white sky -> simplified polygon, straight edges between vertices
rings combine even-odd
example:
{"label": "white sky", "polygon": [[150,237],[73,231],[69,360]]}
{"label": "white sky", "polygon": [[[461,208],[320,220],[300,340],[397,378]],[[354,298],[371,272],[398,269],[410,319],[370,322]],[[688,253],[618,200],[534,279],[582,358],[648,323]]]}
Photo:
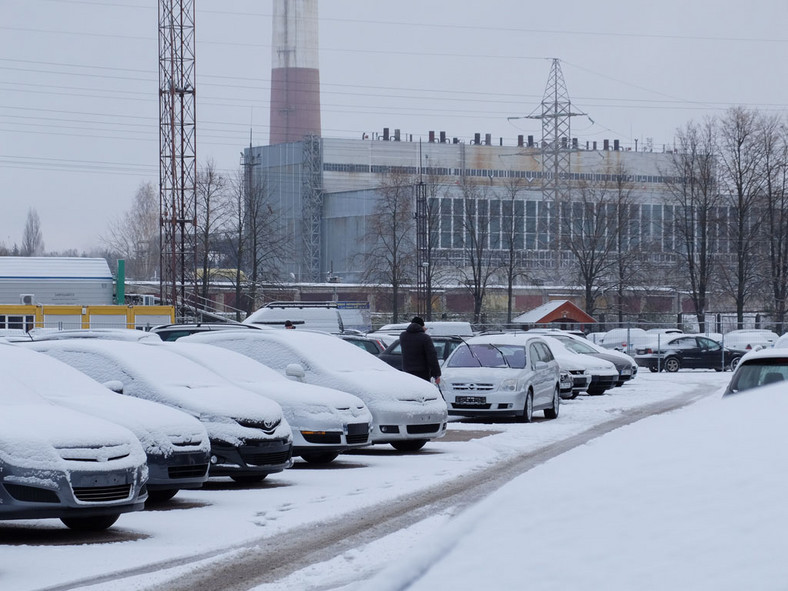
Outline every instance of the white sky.
{"label": "white sky", "polygon": [[[788,104],[782,68],[786,61],[788,6],[783,0],[732,1],[668,0],[650,3],[610,0],[598,4],[574,0],[559,3],[498,0],[490,2],[447,0],[380,2],[324,0],[320,3],[320,28],[323,135],[354,138],[389,127],[425,140],[430,129],[466,139],[479,131],[513,144],[518,134],[541,136],[539,121],[506,119],[538,111],[553,56],[561,59],[567,88],[576,110],[589,114],[572,119],[572,133],[582,142],[618,138],[626,147],[652,139],[655,150],[671,144],[676,127],[737,104],[782,113]],[[0,242],[20,243],[28,207],[38,209],[47,250],[95,247],[108,222],[127,209],[139,184],[158,181],[158,58],[157,3],[153,0],[0,0],[0,189],[5,209],[0,219]],[[252,130],[255,145],[267,142],[270,72],[271,2],[256,0],[200,0],[197,4],[197,151],[200,164],[212,158],[221,170],[234,171]]]}
{"label": "white sky", "polygon": [[[512,575],[536,589],[579,589],[572,576],[585,576],[593,589],[644,589],[646,579],[661,589],[782,589],[788,573],[784,561],[771,558],[784,555],[786,530],[784,417],[788,404],[783,392],[765,398],[752,391],[723,404],[718,395],[732,374],[692,370],[673,374],[642,372],[632,381],[601,396],[584,396],[562,403],[559,418],[531,423],[451,424],[454,440],[432,440],[420,454],[398,455],[387,445],[339,458],[332,467],[316,469],[297,461],[293,468],[270,476],[259,486],[245,487],[217,478],[200,490],[179,492],[172,503],[155,510],[122,515],[105,543],[71,544],[59,520],[0,522],[0,570],[6,588],[27,591],[60,585],[95,591],[154,590],[194,569],[189,561],[167,572],[154,572],[158,562],[201,555],[207,563],[230,561],[244,547],[265,544],[280,533],[411,496],[521,454],[550,446],[631,410],[691,392],[704,392],[707,396],[689,408],[644,420],[594,440],[522,475],[487,500],[463,512],[456,506],[392,535],[346,551],[330,561],[303,566],[286,579],[256,591],[399,589],[429,564],[436,567],[419,588],[480,589],[509,589]],[[120,573],[95,586],[76,585],[75,581],[147,566],[153,571],[133,578]],[[669,560],[670,566],[644,580],[641,569]],[[455,437],[479,429],[494,432],[485,437]],[[659,583],[683,574],[690,585]],[[481,561],[470,574],[464,564]],[[382,567],[396,566],[374,578]]]}

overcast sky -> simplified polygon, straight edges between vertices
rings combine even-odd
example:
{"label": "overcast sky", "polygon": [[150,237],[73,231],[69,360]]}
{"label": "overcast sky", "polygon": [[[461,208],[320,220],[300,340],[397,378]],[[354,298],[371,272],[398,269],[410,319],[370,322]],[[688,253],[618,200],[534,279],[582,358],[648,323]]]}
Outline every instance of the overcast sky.
{"label": "overcast sky", "polygon": [[[582,142],[618,138],[624,146],[671,146],[676,128],[737,105],[783,114],[787,107],[785,66],[788,56],[788,3],[783,0],[722,0],[604,1],[524,2],[520,0],[398,0],[394,2],[351,0],[321,0],[319,9],[323,136],[357,138],[389,127],[426,140],[430,129],[468,140],[477,131],[514,144],[518,134],[541,136],[539,121],[509,118],[538,113],[552,58],[559,58],[574,111],[588,114],[572,118],[572,134]],[[158,3],[154,0],[0,0],[0,183],[5,211],[0,216],[0,239],[7,247],[20,242],[28,208],[38,210],[47,251],[97,247],[108,223],[128,209],[136,189],[144,182],[158,183]],[[251,140],[257,145],[267,143],[270,82],[271,0],[196,0],[197,150],[200,164],[210,159],[229,174],[237,170],[241,151]]]}

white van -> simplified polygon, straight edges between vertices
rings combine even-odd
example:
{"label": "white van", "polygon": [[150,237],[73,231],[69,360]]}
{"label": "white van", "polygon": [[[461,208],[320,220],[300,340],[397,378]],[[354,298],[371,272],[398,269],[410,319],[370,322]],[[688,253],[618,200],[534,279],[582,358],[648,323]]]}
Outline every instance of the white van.
{"label": "white van", "polygon": [[285,322],[289,320],[296,328],[303,328],[335,334],[340,334],[344,329],[343,320],[336,306],[330,308],[324,304],[316,305],[306,302],[274,302],[258,310],[245,319],[242,323],[266,326],[273,328],[285,328]]}

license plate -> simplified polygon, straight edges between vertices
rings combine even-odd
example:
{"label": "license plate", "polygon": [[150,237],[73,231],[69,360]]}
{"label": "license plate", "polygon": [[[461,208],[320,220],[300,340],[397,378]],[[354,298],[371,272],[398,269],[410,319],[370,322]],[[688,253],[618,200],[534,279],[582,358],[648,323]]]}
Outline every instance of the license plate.
{"label": "license plate", "polygon": [[480,396],[457,396],[454,403],[461,404],[486,404],[486,397]]}

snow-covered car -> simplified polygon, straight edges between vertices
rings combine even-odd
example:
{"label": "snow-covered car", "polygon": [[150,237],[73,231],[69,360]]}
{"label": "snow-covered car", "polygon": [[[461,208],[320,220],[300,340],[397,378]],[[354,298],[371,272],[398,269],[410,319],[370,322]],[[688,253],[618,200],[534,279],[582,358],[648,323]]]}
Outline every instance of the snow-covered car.
{"label": "snow-covered car", "polygon": [[337,389],[355,395],[363,401],[373,416],[372,443],[389,443],[399,451],[417,451],[430,440],[445,435],[447,416],[447,407],[438,389],[427,381],[399,371],[355,346],[329,334],[300,330],[265,331],[226,331],[198,334],[183,338],[184,342],[198,342],[220,346],[243,354],[270,367],[296,381]]}
{"label": "snow-covered car", "polygon": [[543,410],[546,418],[553,419],[558,417],[560,405],[560,368],[547,343],[539,337],[520,333],[499,333],[468,338],[454,350],[447,360],[442,371],[441,388],[451,414],[463,416],[489,416],[516,417],[525,422],[531,422],[535,411]]}
{"label": "snow-covered car", "polygon": [[132,433],[119,425],[52,404],[13,376],[17,373],[36,370],[35,366],[23,365],[11,374],[5,373],[0,390],[0,520],[19,519],[58,518],[68,527],[80,530],[101,530],[110,527],[121,514],[142,509],[147,497],[144,486],[147,478],[146,458],[140,443]]}
{"label": "snow-covered car", "polygon": [[603,359],[581,354],[567,348],[564,343],[549,336],[542,335],[562,369],[569,371],[576,377],[579,385],[579,378],[587,379],[587,383],[584,389],[590,395],[600,395],[617,384],[619,377],[619,373],[614,364]]}
{"label": "snow-covered car", "polygon": [[233,385],[214,373],[168,349],[165,343],[148,344],[108,340],[67,339],[62,340],[34,342],[27,346],[61,360],[119,393],[168,405],[198,417],[209,434],[211,449],[209,476],[228,476],[239,482],[257,482],[292,465],[292,434],[278,404]]}
{"label": "snow-covered car", "polygon": [[534,329],[528,333],[542,334],[549,336],[563,343],[566,348],[577,353],[587,355],[608,361],[614,364],[619,374],[617,382],[613,385],[620,386],[632,379],[637,373],[637,364],[633,358],[625,353],[612,349],[605,349],[588,341],[584,338],[575,336],[562,331],[542,329]]}
{"label": "snow-covered car", "polygon": [[206,332],[223,330],[246,329],[257,330],[255,329],[266,328],[258,325],[253,325],[234,322],[227,322],[221,323],[210,322],[206,323],[185,323],[161,325],[150,328],[150,333],[157,335],[162,341],[174,341],[182,337],[201,332]]}
{"label": "snow-covered car", "polygon": [[28,333],[30,339],[36,341],[51,340],[72,339],[76,338],[85,339],[115,340],[137,342],[161,341],[161,339],[153,333],[134,329],[112,328],[68,329],[62,330],[47,328],[33,328]]}
{"label": "snow-covered car", "polygon": [[238,386],[257,393],[278,403],[293,432],[293,455],[313,463],[327,463],[333,461],[340,453],[370,444],[372,416],[363,401],[356,396],[330,388],[300,383],[289,380],[274,370],[246,356],[231,350],[206,344],[178,340],[170,345],[170,349],[205,367]]}
{"label": "snow-covered car", "polygon": [[738,393],[745,390],[776,383],[784,383],[788,378],[788,348],[782,347],[775,347],[749,352],[743,356],[737,366],[727,387],[724,392],[724,396]]}
{"label": "snow-covered car", "polygon": [[[146,454],[149,473],[147,487],[150,501],[162,501],[172,498],[181,489],[201,487],[208,477],[209,457],[209,439],[205,428],[195,417],[170,407],[141,399],[119,396],[78,370],[58,360],[25,346],[0,345],[0,372],[5,375],[16,374],[19,380],[43,397],[55,404],[104,419],[127,428],[138,438]],[[18,372],[18,367],[31,367],[35,371]]]}
{"label": "snow-covered car", "polygon": [[729,369],[735,369],[741,358],[747,351],[724,347],[718,342],[703,335],[692,335],[682,334],[669,336],[660,343],[659,348],[646,346],[635,355],[635,359],[639,366],[648,368],[651,372],[658,372],[664,370],[668,372],[675,372],[681,369],[713,369],[717,371],[723,371]]}
{"label": "snow-covered car", "polygon": [[622,351],[628,354],[633,354],[637,346],[651,341],[655,335],[651,335],[641,328],[619,328],[612,329],[605,333],[601,340],[597,343],[606,349],[613,349]]}
{"label": "snow-covered car", "polygon": [[747,351],[773,347],[780,337],[775,333],[769,330],[757,329],[743,329],[730,331],[723,335],[722,342],[726,348],[743,350]]}
{"label": "snow-covered car", "polygon": [[774,348],[781,348],[788,347],[788,333],[781,335],[774,343]]}

